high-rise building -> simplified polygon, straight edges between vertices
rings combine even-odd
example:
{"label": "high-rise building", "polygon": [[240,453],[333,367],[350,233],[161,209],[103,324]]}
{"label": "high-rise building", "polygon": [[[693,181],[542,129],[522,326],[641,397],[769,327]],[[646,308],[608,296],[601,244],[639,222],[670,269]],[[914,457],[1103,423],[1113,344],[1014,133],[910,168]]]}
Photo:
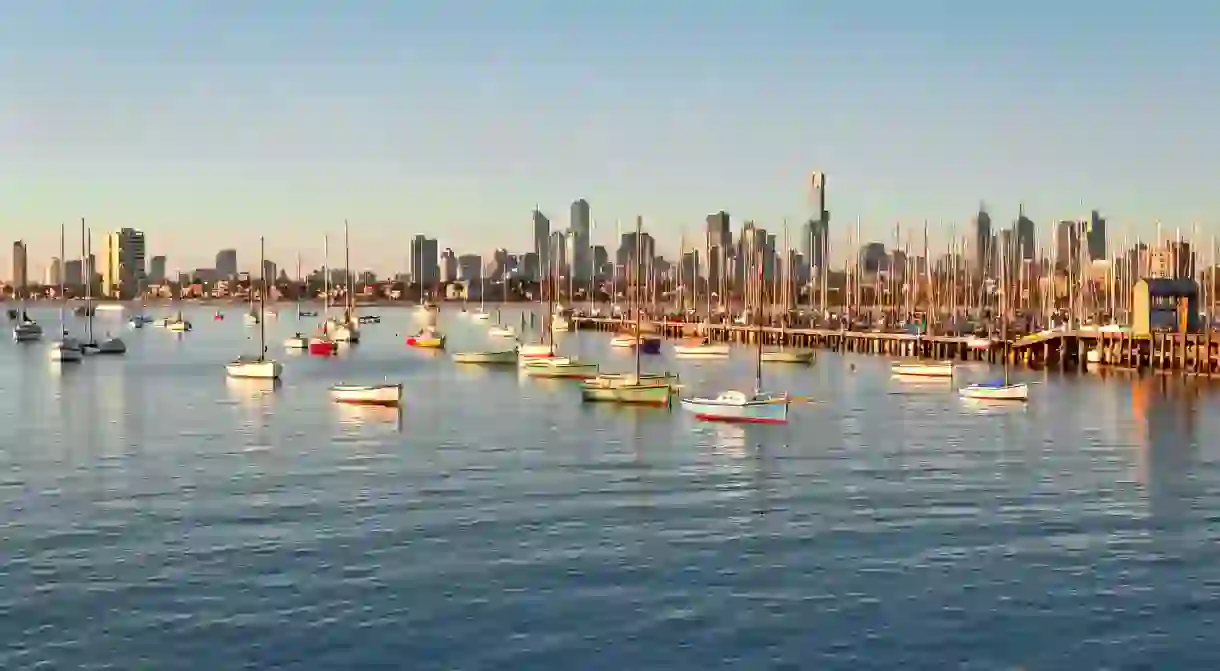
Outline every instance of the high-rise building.
{"label": "high-rise building", "polygon": [[63,273],[62,260],[58,257],[52,257],[51,261],[47,269],[44,285],[48,286],[56,287],[60,284]]}
{"label": "high-rise building", "polygon": [[263,259],[262,275],[261,278],[265,278],[268,285],[273,285],[276,281],[278,268],[276,263],[269,259]]}
{"label": "high-rise building", "polygon": [[549,256],[542,271],[549,277],[556,276],[567,276],[569,259],[568,254],[567,234],[562,231],[553,231],[547,246]]}
{"label": "high-rise building", "polygon": [[457,274],[459,280],[467,282],[478,282],[482,276],[481,259],[480,255],[468,254],[457,257]]}
{"label": "high-rise building", "polygon": [[978,280],[988,276],[993,266],[993,255],[994,237],[991,227],[991,219],[984,205],[980,205],[979,210],[973,222],[973,232],[967,239],[967,262],[971,276]]}
{"label": "high-rise building", "polygon": [[27,291],[28,279],[28,249],[25,241],[18,240],[13,243],[12,252],[11,281],[15,295],[20,296],[25,296]]}
{"label": "high-rise building", "polygon": [[530,279],[537,280],[549,272],[549,268],[545,267],[551,258],[550,243],[551,235],[549,219],[536,208],[532,214],[534,250],[544,267],[539,269],[539,276]]}
{"label": "high-rise building", "polygon": [[419,283],[425,287],[434,287],[440,284],[440,272],[438,264],[438,245],[436,239],[428,238],[422,235],[417,235],[410,241],[410,262],[413,281]]}
{"label": "high-rise building", "polygon": [[802,251],[802,255],[806,264],[811,266],[819,272],[827,261],[828,253],[828,226],[826,221],[819,219],[811,218],[802,226],[802,239],[799,247]]}
{"label": "high-rise building", "polygon": [[1010,259],[1025,261],[1032,261],[1036,259],[1035,236],[1036,224],[1024,214],[1023,205],[1019,210],[1018,218],[1015,227],[1015,239],[1016,249],[1009,255]]}
{"label": "high-rise building", "polygon": [[128,228],[124,228],[107,234],[103,246],[102,293],[105,297],[128,299],[138,294],[140,284],[145,280],[145,237],[143,232]]}
{"label": "high-rise building", "polygon": [[713,287],[713,291],[719,291],[723,280],[728,275],[727,270],[733,244],[730,222],[730,215],[726,212],[720,211],[706,216],[707,241],[706,245],[707,259],[707,267],[706,272],[709,284]]}
{"label": "high-rise building", "polygon": [[1056,256],[1055,261],[1056,267],[1060,269],[1075,268],[1079,266],[1080,239],[1080,223],[1074,220],[1061,220],[1055,228],[1055,246]]}
{"label": "high-rise building", "polygon": [[149,266],[148,279],[149,283],[154,283],[158,284],[166,281],[166,256],[161,255],[151,257]]}
{"label": "high-rise building", "polygon": [[1098,210],[1092,210],[1085,229],[1087,252],[1090,260],[1103,260],[1107,258],[1106,219],[1100,216]]}
{"label": "high-rise building", "polygon": [[445,248],[441,254],[441,277],[444,282],[454,282],[457,280],[458,272],[457,258],[454,252],[451,248]]}
{"label": "high-rise building", "polygon": [[221,279],[230,279],[236,277],[237,273],[237,251],[234,249],[222,249],[216,255],[215,266],[216,276]]}
{"label": "high-rise building", "polygon": [[76,258],[71,260],[67,260],[62,263],[63,281],[65,285],[79,287],[83,286],[82,262]]}
{"label": "high-rise building", "polygon": [[571,271],[574,277],[579,280],[585,280],[589,279],[590,263],[589,256],[591,224],[589,203],[583,199],[578,199],[571,204],[570,213],[570,226],[571,236],[569,242],[570,249],[569,260],[572,266]]}

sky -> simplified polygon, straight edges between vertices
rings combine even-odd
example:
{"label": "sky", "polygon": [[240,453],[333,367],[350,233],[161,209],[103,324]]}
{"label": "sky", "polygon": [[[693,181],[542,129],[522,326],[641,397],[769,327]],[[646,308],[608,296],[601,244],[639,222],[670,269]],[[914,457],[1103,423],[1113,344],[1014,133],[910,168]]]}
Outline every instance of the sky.
{"label": "sky", "polygon": [[344,219],[351,225],[353,266],[389,272],[405,269],[409,237],[423,233],[462,253],[531,249],[530,212],[536,205],[562,228],[572,199],[588,199],[596,225],[594,243],[608,244],[639,215],[671,256],[683,238],[700,241],[705,214],[722,209],[777,232],[796,229],[811,212],[808,184],[812,170],[826,172],[833,247],[843,249],[858,220],[864,239],[893,240],[895,224],[920,236],[926,220],[935,246],[962,232],[982,201],[999,224],[1014,220],[1022,203],[1045,244],[1051,222],[1099,209],[1109,220],[1112,241],[1197,226],[1200,235],[1220,234],[1217,149],[1220,145],[1220,3],[877,1],[636,2],[475,1],[147,0],[5,0],[0,6],[0,235],[27,240],[34,269],[57,253],[59,223],[68,223],[71,250],[81,218],[99,235],[125,225],[146,231],[150,254],[167,254],[171,270],[212,266],[216,249],[236,246],[243,268],[256,263],[259,236],[266,236],[268,256],[287,266],[299,252],[307,266],[321,264],[324,234],[338,260]]}

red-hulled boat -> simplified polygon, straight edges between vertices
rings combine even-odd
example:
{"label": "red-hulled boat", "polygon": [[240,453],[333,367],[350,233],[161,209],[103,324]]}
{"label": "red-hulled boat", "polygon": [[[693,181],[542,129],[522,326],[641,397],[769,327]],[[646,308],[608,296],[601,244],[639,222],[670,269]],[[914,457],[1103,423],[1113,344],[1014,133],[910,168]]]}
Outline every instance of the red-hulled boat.
{"label": "red-hulled boat", "polygon": [[308,350],[311,355],[324,356],[331,356],[337,353],[338,347],[337,343],[324,335],[312,337],[308,344]]}

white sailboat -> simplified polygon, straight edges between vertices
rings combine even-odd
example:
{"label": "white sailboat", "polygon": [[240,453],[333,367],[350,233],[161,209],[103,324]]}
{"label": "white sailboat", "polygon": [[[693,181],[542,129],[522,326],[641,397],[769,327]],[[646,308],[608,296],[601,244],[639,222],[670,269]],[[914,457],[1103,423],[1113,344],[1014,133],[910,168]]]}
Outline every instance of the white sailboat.
{"label": "white sailboat", "polygon": [[[66,306],[64,274],[61,270],[59,274],[59,284],[58,297],[60,301],[59,319],[60,323],[60,337],[52,346],[49,355],[52,362],[65,363],[73,363],[80,362],[83,357],[80,342],[69,335],[66,324],[65,315]],[[63,225],[61,223],[60,259],[65,258],[64,240],[65,234]]]}
{"label": "white sailboat", "polygon": [[[788,422],[788,412],[791,399],[787,393],[776,393],[763,391],[762,367],[762,330],[760,316],[754,316],[758,324],[756,349],[755,384],[753,392],[749,393],[733,390],[722,392],[715,397],[699,397],[685,398],[681,400],[682,407],[695,415],[697,419],[712,421],[782,424]],[[756,265],[761,269],[761,263],[755,258]]]}
{"label": "white sailboat", "polygon": [[381,384],[363,385],[341,384],[332,385],[329,390],[333,401],[340,403],[394,407],[399,406],[401,402],[403,385],[399,383],[387,383]]}
{"label": "white sailboat", "polygon": [[[596,363],[584,362],[572,357],[555,357],[552,314],[548,314],[544,329],[543,337],[546,355],[525,355],[525,347],[535,347],[535,345],[524,345],[520,348],[523,373],[531,377],[578,379],[587,379],[595,377],[598,373],[599,367]],[[548,279],[551,290],[548,296],[548,313],[554,309],[555,287],[554,276]]]}
{"label": "white sailboat", "polygon": [[1023,402],[1028,401],[1028,385],[1024,383],[1011,383],[1009,377],[1009,343],[1007,333],[1008,298],[1005,257],[1006,249],[1000,255],[1000,281],[1002,306],[1000,311],[1003,372],[1003,379],[987,382],[972,384],[960,389],[959,393],[962,398],[989,401],[1014,401]]}
{"label": "white sailboat", "polygon": [[348,225],[346,219],[344,225],[345,247],[345,308],[342,320],[333,320],[328,324],[327,331],[335,342],[358,343],[360,339],[360,331],[358,325],[358,319],[355,314],[353,291],[354,287],[350,263],[350,251]]}
{"label": "white sailboat", "polygon": [[19,321],[13,330],[13,337],[15,342],[31,342],[41,340],[43,333],[42,326],[30,317],[26,310],[26,298],[25,293],[26,287],[24,284],[16,289],[21,295],[19,313]]}
{"label": "white sailboat", "polygon": [[[91,278],[86,278],[84,303],[84,311],[87,316],[85,337],[81,345],[81,350],[84,355],[99,354],[120,355],[126,353],[126,345],[120,337],[112,336],[108,333],[102,341],[98,342],[95,336],[94,319],[97,309],[92,305]],[[88,265],[86,261],[91,255],[91,232],[85,228],[85,221],[82,217],[81,223],[82,237],[82,269]]]}
{"label": "white sailboat", "polygon": [[490,317],[485,308],[484,282],[483,261],[481,255],[479,258],[479,280],[480,296],[479,311],[471,315],[474,320],[479,321],[487,321]]}
{"label": "white sailboat", "polygon": [[[278,379],[282,373],[282,365],[278,362],[267,358],[265,325],[261,319],[259,325],[259,337],[260,351],[257,357],[242,356],[226,365],[226,372],[228,376],[233,378]],[[259,296],[260,308],[264,308],[267,289],[267,283],[265,274],[264,251],[264,240],[260,237],[260,264],[262,281]]]}

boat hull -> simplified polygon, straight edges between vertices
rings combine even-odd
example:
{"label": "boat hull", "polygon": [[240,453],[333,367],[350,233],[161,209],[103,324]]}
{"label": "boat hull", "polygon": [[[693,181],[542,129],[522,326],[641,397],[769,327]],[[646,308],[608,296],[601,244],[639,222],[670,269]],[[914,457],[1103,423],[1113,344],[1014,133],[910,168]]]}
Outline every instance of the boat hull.
{"label": "boat hull", "polygon": [[445,344],[445,337],[424,337],[412,336],[405,339],[406,345],[417,348],[432,349],[443,349]]}
{"label": "boat hull", "polygon": [[338,403],[395,407],[400,405],[402,396],[402,384],[381,384],[379,385],[333,385],[330,389],[331,399]]}
{"label": "boat hull", "polygon": [[789,400],[785,397],[779,397],[763,401],[747,401],[743,403],[733,403],[723,402],[717,399],[705,399],[693,398],[680,400],[682,407],[700,420],[736,423],[781,424],[788,422]]}
{"label": "boat hull", "polygon": [[52,362],[67,363],[71,363],[80,362],[83,357],[79,344],[73,341],[68,342],[62,341],[54,344],[49,353],[49,357]]}
{"label": "boat hull", "polygon": [[626,384],[609,387],[587,384],[582,387],[582,400],[586,402],[610,402],[637,405],[666,406],[671,405],[673,396],[672,387],[669,383],[646,383],[640,384]]}
{"label": "boat hull", "polygon": [[960,397],[968,399],[996,401],[1012,401],[1021,402],[1028,401],[1028,385],[1023,383],[1008,385],[988,385],[978,384],[970,385],[959,390]]}
{"label": "boat hull", "polygon": [[[641,354],[659,354],[661,350],[661,339],[656,337],[649,336],[645,336],[638,339]],[[626,336],[617,336],[611,342],[611,347],[622,348],[632,348],[637,346],[637,338],[628,335]]]}
{"label": "boat hull", "polygon": [[192,327],[189,321],[171,321],[166,324],[165,328],[173,332],[177,332],[181,333],[190,331]]}
{"label": "boat hull", "polygon": [[594,363],[584,363],[554,358],[552,359],[544,359],[527,363],[523,369],[526,375],[533,377],[567,379],[587,379],[597,376],[599,365]]}
{"label": "boat hull", "polygon": [[953,377],[953,365],[950,361],[941,363],[923,364],[902,364],[898,363],[891,366],[891,371],[893,375],[912,377],[932,377],[949,378]]}
{"label": "boat hull", "polygon": [[526,359],[533,359],[554,358],[554,353],[552,347],[546,344],[533,343],[520,345],[519,352],[520,357]]}
{"label": "boat hull", "polygon": [[43,333],[41,326],[33,323],[22,324],[14,328],[13,333],[14,342],[31,342],[41,340]]}
{"label": "boat hull", "polygon": [[730,352],[730,346],[726,344],[679,345],[674,345],[674,354],[679,357],[686,358],[718,358],[727,357]]}
{"label": "boat hull", "polygon": [[334,341],[322,339],[311,339],[308,345],[308,350],[311,355],[322,356],[333,356],[337,351],[337,345]]}
{"label": "boat hull", "polygon": [[304,350],[309,348],[309,342],[305,337],[295,336],[285,340],[284,347],[291,350]]}
{"label": "boat hull", "polygon": [[125,342],[118,338],[111,338],[101,342],[96,348],[96,353],[103,355],[118,355],[125,354],[127,350]]}
{"label": "boat hull", "polygon": [[489,336],[493,337],[512,338],[516,336],[516,332],[510,327],[495,326],[489,329],[488,334]]}
{"label": "boat hull", "polygon": [[279,362],[268,360],[261,361],[236,361],[226,365],[227,376],[235,378],[264,379],[278,379],[282,373],[282,366]]}
{"label": "boat hull", "polygon": [[518,354],[516,350],[508,350],[497,352],[463,352],[453,354],[453,362],[461,364],[502,365],[514,365],[518,363]]}
{"label": "boat hull", "polygon": [[784,363],[802,365],[809,365],[813,363],[814,359],[814,352],[811,350],[778,350],[780,351],[761,352],[761,360],[766,363]]}

